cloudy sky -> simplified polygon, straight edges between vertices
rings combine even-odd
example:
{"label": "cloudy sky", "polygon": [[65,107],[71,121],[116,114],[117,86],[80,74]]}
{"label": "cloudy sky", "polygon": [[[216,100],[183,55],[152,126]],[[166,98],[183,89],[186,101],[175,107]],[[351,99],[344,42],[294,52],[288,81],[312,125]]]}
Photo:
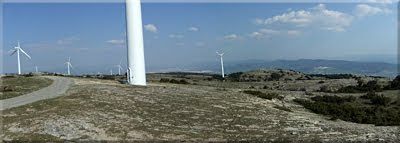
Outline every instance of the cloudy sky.
{"label": "cloudy sky", "polygon": [[[142,5],[145,42],[145,55],[148,71],[156,71],[163,68],[171,68],[196,63],[216,62],[217,58],[215,51],[226,51],[225,62],[249,60],[304,59],[350,59],[351,57],[393,56],[397,55],[397,8],[395,3],[387,3],[243,3],[146,3]],[[3,46],[1,53],[4,59],[4,72],[13,72],[17,71],[16,56],[9,56],[10,51],[20,40],[22,48],[32,56],[32,60],[22,57],[23,72],[33,71],[36,64],[41,70],[52,71],[64,71],[66,61],[70,56],[76,72],[107,72],[111,69],[117,70],[116,65],[121,61],[125,66],[126,62],[125,4],[120,3],[6,3],[3,6]]]}

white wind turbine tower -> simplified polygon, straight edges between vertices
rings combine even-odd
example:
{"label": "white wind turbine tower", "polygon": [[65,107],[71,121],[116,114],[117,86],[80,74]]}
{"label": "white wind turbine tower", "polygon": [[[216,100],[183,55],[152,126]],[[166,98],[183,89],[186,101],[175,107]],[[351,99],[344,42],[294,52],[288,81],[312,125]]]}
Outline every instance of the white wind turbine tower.
{"label": "white wind turbine tower", "polygon": [[20,46],[20,42],[18,42],[18,46],[16,47],[14,47],[14,51],[13,52],[10,56],[15,55],[13,54],[17,53],[18,70],[18,74],[21,74],[21,70],[20,57],[20,52],[21,52],[26,55],[30,60],[31,58]]}
{"label": "white wind turbine tower", "polygon": [[224,53],[215,52],[220,56],[221,67],[221,71],[222,77],[223,79],[225,77],[224,72],[224,68],[223,57]]}
{"label": "white wind turbine tower", "polygon": [[113,75],[113,70],[111,68],[110,73],[110,75]]}
{"label": "white wind turbine tower", "polygon": [[126,0],[126,5],[127,39],[127,59],[128,64],[127,71],[127,79],[129,84],[133,85],[137,85],[146,86],[146,79],[145,64],[144,53],[143,30],[142,18],[141,9],[141,4],[140,0]]}
{"label": "white wind turbine tower", "polygon": [[68,61],[64,64],[67,64],[67,75],[71,75],[70,68],[74,68],[73,67],[71,63],[71,57],[69,57]]}
{"label": "white wind turbine tower", "polygon": [[37,74],[38,72],[38,66],[35,66],[35,70]]}

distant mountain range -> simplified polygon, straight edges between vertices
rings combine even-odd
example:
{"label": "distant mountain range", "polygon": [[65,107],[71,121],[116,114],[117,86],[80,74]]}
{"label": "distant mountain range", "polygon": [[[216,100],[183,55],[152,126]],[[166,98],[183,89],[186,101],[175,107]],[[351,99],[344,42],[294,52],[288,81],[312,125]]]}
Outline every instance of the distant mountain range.
{"label": "distant mountain range", "polygon": [[[303,59],[298,60],[281,60],[271,61],[255,60],[251,60],[235,62],[226,62],[225,67],[227,73],[231,73],[235,72],[252,70],[257,69],[288,69],[310,74],[345,74],[368,75],[375,76],[394,77],[398,75],[398,65],[389,63],[379,62],[359,62],[339,60],[321,60]],[[212,63],[214,64],[199,64],[202,65],[213,65],[211,66],[189,66],[184,69],[186,71],[208,71],[219,72],[220,68],[219,64]]]}

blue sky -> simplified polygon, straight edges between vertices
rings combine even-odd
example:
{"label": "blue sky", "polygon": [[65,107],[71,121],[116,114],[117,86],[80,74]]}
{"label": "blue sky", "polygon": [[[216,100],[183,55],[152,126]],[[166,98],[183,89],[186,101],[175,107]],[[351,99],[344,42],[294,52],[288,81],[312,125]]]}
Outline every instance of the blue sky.
{"label": "blue sky", "polygon": [[[148,71],[155,71],[166,68],[182,67],[189,64],[214,62],[218,65],[216,51],[227,51],[225,58],[226,63],[235,61],[250,60],[303,59],[351,59],[355,57],[390,56],[397,56],[397,11],[396,4],[330,3],[325,4],[315,3],[242,3],[231,4],[227,3],[144,3],[142,7],[145,42],[145,55]],[[64,71],[66,61],[70,56],[76,72],[107,72],[111,69],[117,70],[116,66],[121,60],[125,66],[126,61],[125,28],[125,5],[121,3],[7,3],[3,5],[3,46],[1,54],[4,58],[4,72],[15,72],[17,68],[16,63],[16,56],[9,56],[9,52],[20,40],[22,48],[32,56],[32,60],[22,57],[22,67],[24,72],[33,71],[36,64],[41,70],[52,71]]]}

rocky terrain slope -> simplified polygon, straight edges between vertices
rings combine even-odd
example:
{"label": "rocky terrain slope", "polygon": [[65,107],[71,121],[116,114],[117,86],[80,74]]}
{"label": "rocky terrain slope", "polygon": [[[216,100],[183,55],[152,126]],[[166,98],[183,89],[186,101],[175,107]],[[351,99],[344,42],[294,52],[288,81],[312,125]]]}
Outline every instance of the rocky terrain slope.
{"label": "rocky terrain slope", "polygon": [[[145,87],[140,87],[124,85],[114,80],[103,80],[91,78],[73,78],[75,83],[65,96],[35,103],[3,111],[1,117],[3,121],[3,129],[0,134],[0,138],[6,141],[60,141],[64,140],[87,141],[122,141],[257,141],[280,142],[349,142],[353,141],[364,142],[400,142],[400,126],[377,126],[370,124],[361,124],[338,120],[332,120],[327,116],[315,114],[293,101],[295,99],[307,99],[315,95],[331,95],[332,93],[319,92],[320,87],[327,85],[335,86],[357,85],[357,80],[351,79],[274,80],[258,82],[241,82],[221,81],[210,75],[152,74],[148,76],[149,85]],[[255,90],[264,93],[274,93],[282,98],[270,100],[247,94],[245,90]],[[383,91],[393,96],[397,94],[397,90]],[[301,73],[292,73],[296,78],[301,77]],[[360,97],[363,94],[351,94]],[[389,79],[382,81],[387,84]],[[285,74],[285,78],[291,78]]]}

